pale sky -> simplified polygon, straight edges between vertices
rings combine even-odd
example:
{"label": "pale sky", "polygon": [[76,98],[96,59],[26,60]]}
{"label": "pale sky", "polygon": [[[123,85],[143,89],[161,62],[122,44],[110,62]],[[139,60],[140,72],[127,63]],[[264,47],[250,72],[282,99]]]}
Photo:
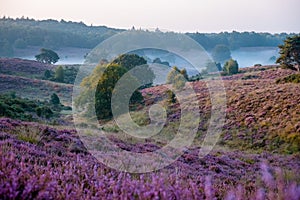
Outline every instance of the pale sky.
{"label": "pale sky", "polygon": [[163,0],[65,0],[0,0],[0,17],[27,17],[37,19],[63,19],[67,21],[81,21],[89,25],[104,25],[110,27],[130,29],[133,26],[145,29],[158,28],[165,30],[180,32],[213,32],[230,31],[234,30],[239,31],[273,32],[300,32],[300,0],[173,0],[171,1]]}

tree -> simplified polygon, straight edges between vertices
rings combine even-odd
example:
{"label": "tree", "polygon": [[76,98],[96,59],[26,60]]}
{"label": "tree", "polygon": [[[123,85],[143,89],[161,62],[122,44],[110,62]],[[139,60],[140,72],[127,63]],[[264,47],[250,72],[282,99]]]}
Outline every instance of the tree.
{"label": "tree", "polygon": [[[131,70],[131,74],[137,78],[140,82],[141,86],[140,89],[142,89],[151,86],[155,77],[155,75],[150,67],[146,67],[147,62],[144,58],[139,56],[135,54],[124,54],[114,59],[111,64],[116,64],[121,66],[127,69],[128,71]],[[134,68],[138,66],[143,66],[144,71],[142,72],[140,72],[142,71]]]}
{"label": "tree", "polygon": [[[106,68],[97,85],[95,96],[95,104],[96,114],[98,119],[106,119],[111,117],[112,116],[111,103],[112,94],[116,84],[121,77],[127,72],[126,68],[114,63],[112,64],[111,64]],[[131,102],[129,103],[135,103],[140,100],[142,99],[142,95],[137,91],[135,91],[132,95]]]}
{"label": "tree", "polygon": [[179,70],[175,65],[172,70],[169,73],[167,77],[167,84],[174,84],[172,85],[176,88],[174,89],[182,89],[185,85],[185,84],[188,79],[188,77],[186,69]]}
{"label": "tree", "polygon": [[188,79],[188,77],[186,69],[184,68],[181,70],[179,70],[175,65],[169,73],[167,77],[167,84],[174,84],[175,82],[175,77],[178,75],[183,75],[181,76],[185,79],[185,83]]}
{"label": "tree", "polygon": [[[148,74],[154,73],[150,68],[146,68],[145,73],[140,75],[141,71],[135,71],[135,66],[131,64],[128,60],[134,60],[134,63],[138,65],[145,65],[145,60],[140,58],[135,55],[131,54],[126,56],[122,55],[115,59],[112,63],[102,62],[97,65],[93,71],[90,76],[86,77],[80,84],[83,89],[81,91],[79,96],[75,100],[75,106],[79,108],[83,108],[86,110],[84,112],[85,116],[92,117],[93,113],[92,111],[96,108],[96,114],[98,119],[104,119],[112,117],[111,106],[111,101],[112,93],[118,80],[130,69],[132,69],[130,74],[134,77],[138,77],[134,79],[143,85],[144,82],[139,79],[146,79],[152,76]],[[137,91],[132,94],[130,101],[133,104],[143,99],[142,95]],[[96,103],[91,103],[94,99]],[[155,76],[153,75],[152,80]]]}
{"label": "tree", "polygon": [[49,49],[45,49],[43,48],[40,50],[40,54],[39,54],[35,56],[36,60],[43,63],[52,64],[56,63],[59,59],[59,57],[57,53]]}
{"label": "tree", "polygon": [[225,64],[223,68],[223,71],[227,73],[228,74],[234,74],[238,73],[239,69],[238,64],[236,60],[231,59],[229,60],[225,63]]}
{"label": "tree", "polygon": [[44,73],[44,78],[47,79],[51,78],[52,74],[51,76],[51,71],[50,70],[46,70]]}
{"label": "tree", "polygon": [[54,92],[51,96],[51,98],[50,102],[54,105],[59,105],[60,104],[60,100],[57,94],[55,93]]}
{"label": "tree", "polygon": [[127,69],[128,70],[130,70],[135,67],[138,66],[147,64],[147,62],[144,58],[139,56],[135,54],[124,54],[118,57],[114,60],[113,60],[111,64],[116,64],[121,66]]}
{"label": "tree", "polygon": [[280,64],[283,68],[288,68],[294,70],[300,71],[300,34],[289,37],[287,37],[283,45],[279,45],[280,53],[279,51],[280,56],[279,57],[276,61],[276,63]]}
{"label": "tree", "polygon": [[215,62],[220,63],[225,63],[223,62],[231,58],[231,53],[229,48],[225,45],[216,45],[212,51],[212,56]]}
{"label": "tree", "polygon": [[55,80],[62,83],[64,82],[64,70],[62,66],[60,66],[56,68],[55,75]]}

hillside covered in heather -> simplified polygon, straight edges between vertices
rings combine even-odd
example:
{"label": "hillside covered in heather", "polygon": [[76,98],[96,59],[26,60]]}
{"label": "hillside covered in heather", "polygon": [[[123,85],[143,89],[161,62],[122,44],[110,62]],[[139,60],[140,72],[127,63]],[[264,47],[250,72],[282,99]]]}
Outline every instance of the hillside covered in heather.
{"label": "hillside covered in heather", "polygon": [[[4,199],[170,199],[293,199],[300,199],[300,126],[299,122],[300,116],[299,95],[300,85],[296,83],[285,83],[284,78],[298,72],[276,66],[257,66],[240,69],[239,74],[222,76],[226,94],[226,116],[220,139],[210,154],[202,158],[197,155],[208,127],[211,108],[211,102],[206,82],[200,79],[189,83],[196,93],[202,116],[194,143],[171,165],[161,170],[144,174],[131,174],[111,169],[96,160],[85,147],[74,126],[72,119],[72,113],[67,106],[72,104],[72,82],[79,66],[63,66],[66,76],[64,82],[57,81],[54,74],[58,66],[48,65],[21,59],[0,59],[0,94],[1,98],[0,121],[0,173],[0,196]],[[166,126],[158,138],[142,139],[138,140],[125,136],[113,120],[108,121],[100,129],[109,135],[109,139],[122,149],[134,152],[152,152],[162,147],[176,132],[181,113],[179,102],[168,103],[166,89],[163,84],[142,89],[145,108],[136,110],[131,113],[134,120],[143,126],[149,122],[147,110],[152,104],[159,103],[169,106]],[[98,128],[82,123],[80,128],[88,130],[87,139]],[[39,117],[37,108],[47,108],[53,113],[47,118],[42,113]],[[55,103],[52,98],[54,92],[60,99],[60,103]],[[3,108],[17,114],[11,118]],[[50,77],[45,77],[46,70],[50,71]],[[190,97],[184,100],[193,105]]]}

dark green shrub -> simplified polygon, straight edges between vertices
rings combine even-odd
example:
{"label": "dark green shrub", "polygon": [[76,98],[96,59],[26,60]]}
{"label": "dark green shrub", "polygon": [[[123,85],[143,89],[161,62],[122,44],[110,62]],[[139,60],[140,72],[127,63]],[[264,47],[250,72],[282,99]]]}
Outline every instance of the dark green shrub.
{"label": "dark green shrub", "polygon": [[286,77],[279,79],[276,80],[276,83],[300,83],[300,74],[294,74],[290,75]]}

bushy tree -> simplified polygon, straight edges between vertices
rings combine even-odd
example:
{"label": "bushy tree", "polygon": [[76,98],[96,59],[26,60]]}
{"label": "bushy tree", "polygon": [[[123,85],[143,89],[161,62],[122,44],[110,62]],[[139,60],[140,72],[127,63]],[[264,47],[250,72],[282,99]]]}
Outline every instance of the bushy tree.
{"label": "bushy tree", "polygon": [[279,45],[280,53],[279,51],[280,55],[279,57],[276,61],[276,63],[280,64],[283,68],[288,68],[294,70],[300,71],[300,34],[290,37],[287,37],[283,45]]}
{"label": "bushy tree", "polygon": [[54,105],[59,105],[60,104],[60,100],[57,94],[55,93],[54,92],[51,96],[50,102]]}
{"label": "bushy tree", "polygon": [[215,62],[219,63],[223,63],[227,60],[231,58],[231,53],[229,48],[225,45],[216,45],[212,51],[212,56]]}
{"label": "bushy tree", "polygon": [[51,78],[52,74],[51,76],[51,71],[50,70],[46,70],[44,73],[44,78],[47,79]]}
{"label": "bushy tree", "polygon": [[[133,60],[134,63],[138,66],[145,64],[145,60],[140,58],[136,55],[131,54],[129,55],[122,55],[114,60],[110,64],[106,62],[102,62],[96,67],[91,75],[85,78],[80,85],[83,89],[81,91],[79,96],[75,100],[75,106],[78,107],[85,108],[85,115],[91,117],[93,113],[91,111],[95,108],[98,119],[104,119],[112,117],[111,108],[111,101],[112,93],[118,80],[126,73],[131,69],[133,69],[131,74],[134,76],[140,77],[140,71],[136,72],[133,68],[136,67],[130,63],[129,60]],[[139,101],[143,99],[141,93],[137,91],[131,95],[130,103],[134,103]],[[151,73],[150,68],[146,68],[145,73],[141,78],[146,80]],[[95,104],[92,105],[93,99],[95,99]],[[140,81],[142,85],[144,81],[135,80]],[[154,73],[151,79],[154,79]]]}
{"label": "bushy tree", "polygon": [[173,86],[177,89],[182,89],[180,88],[184,87],[186,81],[188,81],[188,77],[186,69],[179,70],[175,65],[169,73],[167,77],[167,84],[173,84]]}
{"label": "bushy tree", "polygon": [[35,57],[37,61],[49,64],[52,64],[56,63],[59,59],[59,57],[57,53],[49,49],[42,48],[40,51],[40,54],[36,55]]}
{"label": "bushy tree", "polygon": [[62,83],[64,82],[64,70],[62,66],[60,66],[56,68],[55,75],[55,80]]}
{"label": "bushy tree", "polygon": [[[126,68],[114,63],[112,64],[111,64],[106,68],[97,85],[95,96],[95,104],[96,114],[98,119],[106,119],[111,117],[112,116],[111,103],[112,94],[115,87],[119,79],[127,72]],[[132,97],[130,101],[130,103],[135,103],[141,100],[142,96],[139,91],[135,91],[132,95]],[[123,88],[126,89],[126,86]],[[117,92],[119,91],[114,91]]]}
{"label": "bushy tree", "polygon": [[238,64],[236,60],[231,59],[229,60],[225,63],[225,64],[223,68],[223,71],[228,74],[234,74],[238,73],[239,69]]}

